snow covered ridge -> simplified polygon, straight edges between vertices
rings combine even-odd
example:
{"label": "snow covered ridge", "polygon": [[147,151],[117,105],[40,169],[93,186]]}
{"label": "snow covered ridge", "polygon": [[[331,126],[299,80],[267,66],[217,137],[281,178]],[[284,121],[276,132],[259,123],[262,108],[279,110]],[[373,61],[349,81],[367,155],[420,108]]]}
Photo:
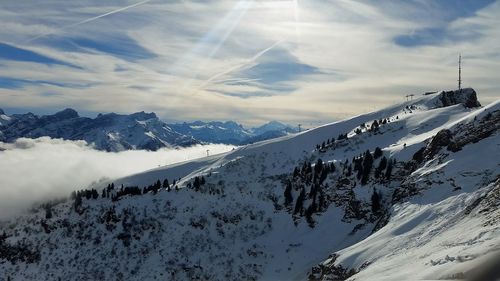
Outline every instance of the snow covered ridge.
{"label": "snow covered ridge", "polygon": [[107,114],[101,114],[94,119],[79,116],[74,109],[66,109],[52,115],[38,116],[31,113],[23,114],[17,114],[10,116],[8,122],[0,126],[0,141],[7,142],[13,142],[20,137],[33,138],[47,136],[53,138],[60,138],[68,140],[85,140],[99,150],[112,151],[119,151],[135,149],[157,150],[164,147],[187,146],[199,143],[191,137],[175,132],[164,123],[153,113],[138,112],[130,115],[121,115],[113,113]]}
{"label": "snow covered ridge", "polygon": [[499,148],[500,100],[485,107],[466,107],[461,102],[445,107],[437,106],[441,94],[434,94],[296,134],[245,146],[230,152],[151,170],[73,193],[72,198],[47,203],[28,214],[0,223],[0,278],[18,280],[155,280],[385,280],[466,278],[477,264],[498,250],[500,239]]}
{"label": "snow covered ridge", "polygon": [[297,133],[298,129],[288,125],[275,121],[269,122],[261,126],[253,128],[246,128],[232,121],[222,122],[212,121],[214,122],[208,122],[196,121],[191,123],[187,123],[169,124],[169,126],[178,132],[193,137],[198,140],[210,143],[220,143],[238,145],[242,145],[284,136],[293,133]]}
{"label": "snow covered ridge", "polygon": [[260,127],[250,129],[246,129],[241,125],[231,121],[225,122],[212,122],[206,123],[199,121],[193,123],[173,124],[167,124],[163,122],[153,113],[139,112],[128,115],[122,115],[113,113],[105,114],[100,114],[94,119],[79,116],[74,109],[66,109],[52,115],[38,116],[31,113],[8,116],[0,108],[0,142],[13,142],[20,137],[33,138],[48,136],[54,138],[60,138],[68,140],[86,140],[89,144],[93,143],[96,149],[115,152],[124,150],[141,149],[155,151],[164,147],[184,147],[202,143],[219,143],[240,145],[283,136],[298,131],[294,128],[275,121],[270,122]]}

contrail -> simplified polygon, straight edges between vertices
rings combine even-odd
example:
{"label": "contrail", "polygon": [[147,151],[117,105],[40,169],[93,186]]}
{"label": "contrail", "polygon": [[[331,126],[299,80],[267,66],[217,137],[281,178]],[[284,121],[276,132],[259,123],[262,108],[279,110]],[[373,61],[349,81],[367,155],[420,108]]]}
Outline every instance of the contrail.
{"label": "contrail", "polygon": [[207,79],[200,87],[200,88],[204,88],[207,84],[211,82],[215,79],[219,77],[240,69],[253,62],[260,57],[284,41],[283,39],[276,42],[270,46],[260,51],[252,57],[239,64],[228,69],[222,72],[216,74]]}
{"label": "contrail", "polygon": [[228,83],[232,84],[243,83],[256,82],[262,80],[261,78],[230,78],[228,79],[216,80],[212,82],[219,84],[217,83]]}
{"label": "contrail", "polygon": [[79,25],[87,23],[113,14],[118,13],[131,8],[142,5],[151,1],[153,0],[145,0],[140,2],[124,7],[118,9],[90,18],[65,26],[62,27],[54,31],[35,36],[35,37],[31,38],[24,42],[25,43],[29,43],[43,37],[48,36],[67,29],[75,27]]}

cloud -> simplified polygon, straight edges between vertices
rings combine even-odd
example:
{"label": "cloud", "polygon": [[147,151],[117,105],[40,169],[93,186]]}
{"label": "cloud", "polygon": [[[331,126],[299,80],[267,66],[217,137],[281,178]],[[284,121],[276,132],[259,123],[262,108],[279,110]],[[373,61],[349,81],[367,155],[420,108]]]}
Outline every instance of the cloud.
{"label": "cloud", "polygon": [[[500,88],[496,74],[500,70],[499,51],[493,47],[500,44],[499,21],[500,3],[487,0],[462,2],[421,0],[415,1],[235,1],[224,0],[207,3],[202,1],[152,1],[58,32],[62,28],[132,5],[140,1],[64,1],[50,0],[36,6],[17,1],[0,2],[0,21],[8,27],[0,30],[0,41],[12,48],[25,50],[69,65],[17,59],[11,56],[0,58],[0,103],[3,107],[16,108],[20,111],[24,108],[73,107],[83,112],[113,112],[126,113],[144,110],[157,112],[166,122],[202,119],[230,119],[250,125],[274,119],[292,123],[312,122],[315,114],[319,119],[329,121],[398,102],[409,92],[417,94],[430,90],[456,88],[457,53],[463,53],[463,85],[475,87],[483,104],[498,99]],[[46,33],[52,34],[24,44],[29,38]]]}
{"label": "cloud", "polygon": [[85,188],[91,184],[106,179],[118,178],[161,166],[197,158],[204,157],[208,148],[212,154],[220,153],[231,150],[233,146],[223,145],[208,145],[179,149],[163,149],[155,152],[145,151],[127,151],[116,153],[103,152],[94,150],[83,141],[69,141],[45,137],[36,139],[19,139],[13,144],[0,143],[0,219],[4,219],[27,209],[37,202],[68,196],[74,190]]}

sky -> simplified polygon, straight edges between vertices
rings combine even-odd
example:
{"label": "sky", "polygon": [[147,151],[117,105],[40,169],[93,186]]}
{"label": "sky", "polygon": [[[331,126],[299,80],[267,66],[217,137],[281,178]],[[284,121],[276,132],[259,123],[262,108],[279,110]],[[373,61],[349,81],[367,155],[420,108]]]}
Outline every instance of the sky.
{"label": "sky", "polygon": [[457,88],[457,61],[459,52],[463,58],[463,86],[475,88],[483,105],[500,98],[500,1],[484,0],[447,0],[367,1],[241,0],[221,1],[115,0],[105,1],[91,0],[69,1],[56,0],[36,1],[1,0],[0,8],[0,107],[8,113],[32,112],[40,114],[52,113],[68,107],[78,110],[82,115],[93,116],[101,112],[130,113],[140,111],[154,111],[165,121],[232,120],[248,125],[257,125],[273,119],[292,124],[316,125],[375,110],[404,100],[405,95],[437,90]]}

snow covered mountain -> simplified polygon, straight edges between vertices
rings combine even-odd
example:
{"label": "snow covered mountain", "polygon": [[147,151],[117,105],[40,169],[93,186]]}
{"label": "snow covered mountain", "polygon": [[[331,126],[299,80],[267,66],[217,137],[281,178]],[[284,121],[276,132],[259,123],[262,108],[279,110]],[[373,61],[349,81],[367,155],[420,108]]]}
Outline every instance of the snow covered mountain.
{"label": "snow covered mountain", "polygon": [[192,138],[176,132],[164,123],[153,113],[138,112],[130,115],[122,115],[113,113],[107,114],[101,114],[94,119],[79,116],[74,109],[66,109],[52,115],[38,116],[31,113],[6,116],[2,111],[0,115],[0,141],[11,142],[21,137],[35,138],[45,136],[70,140],[84,140],[95,145],[96,149],[110,151],[119,151],[131,149],[139,149],[156,150],[163,147],[178,146],[186,146],[199,143]]}
{"label": "snow covered mountain", "polygon": [[8,116],[0,108],[0,141],[7,142],[12,142],[21,137],[35,138],[45,136],[70,140],[84,140],[90,143],[94,143],[96,149],[110,151],[119,151],[133,149],[139,149],[156,150],[163,147],[178,146],[188,146],[202,142],[241,145],[284,136],[298,131],[295,129],[276,121],[272,121],[259,127],[247,129],[233,121],[220,122],[216,121],[207,123],[200,121],[190,123],[166,124],[159,119],[155,113],[138,112],[130,115],[122,115],[113,113],[101,114],[94,119],[79,116],[74,109],[66,109],[52,115],[38,116],[31,113]]}
{"label": "snow covered mountain", "polygon": [[238,144],[252,136],[252,133],[241,125],[231,121],[222,122],[218,121],[208,122],[197,121],[190,123],[185,123],[169,124],[173,129],[180,133],[187,135],[204,142],[215,143]]}
{"label": "snow covered mountain", "polygon": [[196,121],[191,123],[185,123],[169,124],[169,126],[178,132],[187,135],[204,142],[213,143],[220,143],[238,145],[247,144],[270,139],[284,136],[291,133],[297,133],[296,129],[277,121],[272,121],[258,127],[248,129],[237,123],[232,121],[221,122],[217,121],[209,122]]}
{"label": "snow covered mountain", "polygon": [[257,136],[265,134],[269,132],[278,132],[295,133],[299,131],[297,129],[290,126],[277,121],[271,121],[261,126],[252,128],[251,130],[254,136]]}
{"label": "snow covered mountain", "polygon": [[482,108],[473,89],[458,91],[440,92],[377,111],[319,127],[305,132],[241,147],[231,152],[155,169],[74,193],[71,200],[47,203],[29,213],[0,223],[0,280],[306,280],[384,280],[459,279],[474,274],[474,266],[500,250],[500,159],[500,100]]}

